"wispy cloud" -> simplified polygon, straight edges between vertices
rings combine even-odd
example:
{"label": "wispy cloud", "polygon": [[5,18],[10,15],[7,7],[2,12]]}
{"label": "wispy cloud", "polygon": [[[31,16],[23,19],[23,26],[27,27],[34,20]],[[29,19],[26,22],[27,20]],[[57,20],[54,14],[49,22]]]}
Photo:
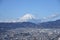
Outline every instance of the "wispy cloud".
{"label": "wispy cloud", "polygon": [[50,15],[46,17],[43,17],[41,20],[41,22],[44,22],[52,20],[60,16],[60,14],[56,13],[51,15]]}
{"label": "wispy cloud", "polygon": [[54,14],[53,14],[46,17],[43,17],[43,19],[47,20],[48,19],[52,19],[56,18],[60,16],[60,14],[56,14],[58,13]]}

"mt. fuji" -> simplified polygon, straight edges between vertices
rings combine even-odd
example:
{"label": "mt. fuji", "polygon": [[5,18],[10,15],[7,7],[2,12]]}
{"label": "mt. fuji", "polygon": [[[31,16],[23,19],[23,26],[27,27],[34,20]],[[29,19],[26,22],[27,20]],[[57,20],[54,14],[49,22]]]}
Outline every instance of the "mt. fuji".
{"label": "mt. fuji", "polygon": [[34,15],[30,14],[25,14],[25,15],[19,18],[20,19],[16,21],[19,22],[28,22],[30,20],[36,19],[36,17]]}

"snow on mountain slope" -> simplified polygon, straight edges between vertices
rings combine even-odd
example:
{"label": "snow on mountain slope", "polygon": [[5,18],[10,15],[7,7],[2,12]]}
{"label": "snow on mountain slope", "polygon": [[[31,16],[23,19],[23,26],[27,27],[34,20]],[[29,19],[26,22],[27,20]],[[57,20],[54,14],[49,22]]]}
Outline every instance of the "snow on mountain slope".
{"label": "snow on mountain slope", "polygon": [[18,18],[20,19],[16,21],[18,22],[27,22],[28,21],[36,18],[34,15],[30,14],[26,14],[20,18]]}

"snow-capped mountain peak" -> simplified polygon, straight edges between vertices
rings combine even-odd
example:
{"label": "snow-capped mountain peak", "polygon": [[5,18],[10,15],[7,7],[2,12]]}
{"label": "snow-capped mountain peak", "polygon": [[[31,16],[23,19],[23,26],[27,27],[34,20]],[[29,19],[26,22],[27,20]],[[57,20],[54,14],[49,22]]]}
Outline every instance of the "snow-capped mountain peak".
{"label": "snow-capped mountain peak", "polygon": [[35,19],[35,16],[31,14],[25,14],[24,16],[20,17],[18,21],[21,22],[27,22],[28,20]]}

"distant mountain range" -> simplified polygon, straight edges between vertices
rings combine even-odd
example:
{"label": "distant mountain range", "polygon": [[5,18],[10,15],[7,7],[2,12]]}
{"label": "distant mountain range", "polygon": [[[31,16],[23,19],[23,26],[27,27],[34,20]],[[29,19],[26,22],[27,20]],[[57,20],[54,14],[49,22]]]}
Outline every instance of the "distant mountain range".
{"label": "distant mountain range", "polygon": [[39,24],[40,27],[47,28],[60,28],[60,18],[59,20],[53,21],[46,22],[40,23]]}
{"label": "distant mountain range", "polygon": [[46,22],[35,24],[37,23],[27,22],[18,22],[12,23],[14,22],[8,23],[4,22],[0,22],[0,30],[5,30],[18,28],[60,28],[60,18],[59,20]]}

